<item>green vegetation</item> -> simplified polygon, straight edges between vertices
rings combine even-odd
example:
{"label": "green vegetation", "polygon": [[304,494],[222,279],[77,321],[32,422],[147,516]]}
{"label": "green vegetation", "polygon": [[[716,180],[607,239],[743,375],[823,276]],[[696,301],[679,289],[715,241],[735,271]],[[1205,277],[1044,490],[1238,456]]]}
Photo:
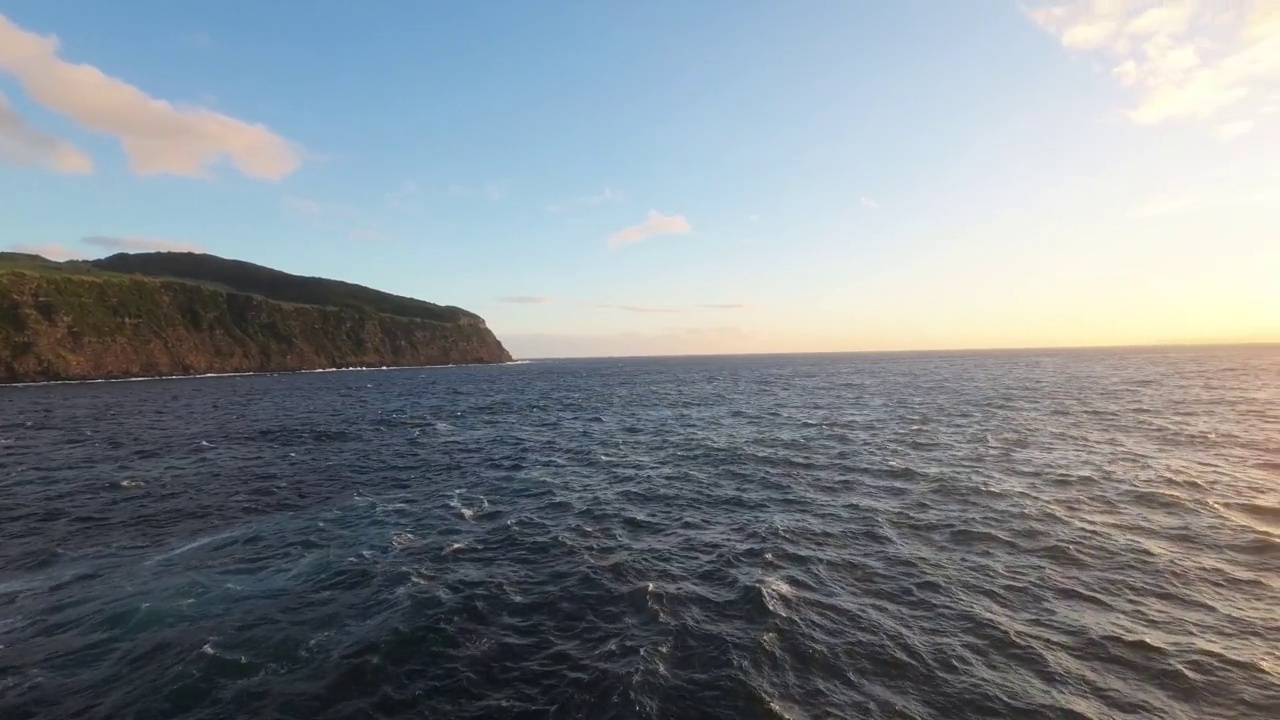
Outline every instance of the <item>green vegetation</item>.
{"label": "green vegetation", "polygon": [[444,322],[456,322],[474,315],[456,307],[448,307],[382,292],[355,284],[321,278],[294,275],[247,262],[194,253],[122,253],[88,263],[94,268],[119,273],[190,281],[208,284],[238,292],[258,295],[278,301],[333,307],[361,308],[385,314]]}
{"label": "green vegetation", "polygon": [[0,272],[18,270],[39,273],[68,274],[87,274],[98,271],[87,263],[78,261],[66,262],[59,262],[47,259],[39,255],[11,252],[0,252]]}
{"label": "green vegetation", "polygon": [[147,254],[137,264],[120,254],[102,261],[57,263],[32,255],[5,253],[0,254],[0,382],[11,382],[308,369],[500,362],[511,359],[480,317],[457,308],[444,307],[340,282],[295,276],[250,264],[191,254]]}

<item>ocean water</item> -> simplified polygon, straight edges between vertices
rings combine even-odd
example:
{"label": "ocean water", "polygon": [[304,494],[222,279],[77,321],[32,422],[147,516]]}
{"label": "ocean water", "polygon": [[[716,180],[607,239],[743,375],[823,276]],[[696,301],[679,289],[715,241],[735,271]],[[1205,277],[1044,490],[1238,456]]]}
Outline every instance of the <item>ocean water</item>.
{"label": "ocean water", "polygon": [[1280,347],[1228,348],[552,361],[513,365],[0,388],[0,718],[26,718],[1280,718]]}

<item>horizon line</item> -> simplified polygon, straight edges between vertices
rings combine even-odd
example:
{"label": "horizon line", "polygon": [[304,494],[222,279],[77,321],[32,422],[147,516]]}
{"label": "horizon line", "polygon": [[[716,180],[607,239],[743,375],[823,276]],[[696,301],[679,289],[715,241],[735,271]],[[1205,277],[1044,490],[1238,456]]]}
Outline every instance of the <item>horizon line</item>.
{"label": "horizon line", "polygon": [[1021,346],[929,348],[924,349],[840,350],[758,352],[737,352],[677,353],[642,355],[630,354],[608,355],[552,356],[519,356],[515,361],[554,360],[633,359],[667,358],[754,357],[766,357],[802,355],[906,354],[1024,352],[1083,350],[1121,350],[1199,348],[1230,348],[1275,346],[1280,349],[1280,338],[1264,340],[1182,341],[1128,344]]}

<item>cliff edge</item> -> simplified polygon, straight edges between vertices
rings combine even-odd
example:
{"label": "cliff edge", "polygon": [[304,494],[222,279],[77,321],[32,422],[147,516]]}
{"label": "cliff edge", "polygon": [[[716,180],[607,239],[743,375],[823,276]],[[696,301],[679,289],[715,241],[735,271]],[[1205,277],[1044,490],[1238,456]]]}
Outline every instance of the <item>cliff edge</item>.
{"label": "cliff edge", "polygon": [[246,372],[270,372],[352,367],[412,366],[507,362],[512,358],[479,316],[456,307],[441,306],[337,281],[296,276],[247,263],[191,253],[124,254],[89,262],[53,262],[34,256],[0,252],[0,383],[99,379]]}

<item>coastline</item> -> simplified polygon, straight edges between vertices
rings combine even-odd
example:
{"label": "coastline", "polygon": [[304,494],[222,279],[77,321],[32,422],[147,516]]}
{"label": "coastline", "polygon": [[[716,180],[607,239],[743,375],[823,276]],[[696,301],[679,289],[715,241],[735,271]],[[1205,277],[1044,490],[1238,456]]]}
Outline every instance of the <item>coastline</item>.
{"label": "coastline", "polygon": [[33,387],[53,385],[111,383],[183,380],[207,378],[224,378],[254,376],[265,376],[339,372],[442,369],[447,368],[508,366],[528,364],[533,361],[526,359],[487,363],[463,363],[424,365],[321,368],[316,369],[192,374],[70,380],[61,380],[26,382],[0,383],[0,389],[12,387]]}

